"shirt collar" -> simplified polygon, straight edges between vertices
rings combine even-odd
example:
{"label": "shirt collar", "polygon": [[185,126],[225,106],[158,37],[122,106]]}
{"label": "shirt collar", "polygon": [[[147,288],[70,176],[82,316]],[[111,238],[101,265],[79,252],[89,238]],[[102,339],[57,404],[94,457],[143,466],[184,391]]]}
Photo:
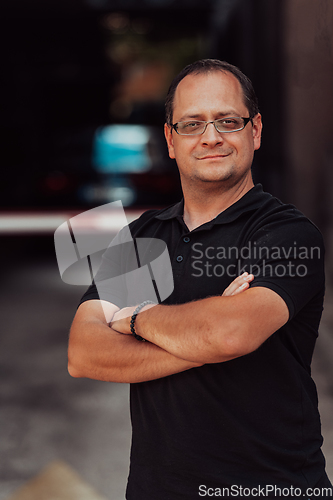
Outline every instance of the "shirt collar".
{"label": "shirt collar", "polygon": [[[255,210],[261,206],[263,202],[263,195],[270,196],[268,193],[264,193],[261,184],[257,184],[236,202],[218,215],[211,221],[205,224],[224,224],[234,220],[244,213],[250,211]],[[155,217],[160,220],[169,220],[175,218],[183,217],[184,200],[183,198],[180,202],[159,212]]]}
{"label": "shirt collar", "polygon": [[154,217],[161,220],[167,220],[179,217],[183,217],[184,205],[184,199],[181,200],[181,201],[165,209],[163,209]]}

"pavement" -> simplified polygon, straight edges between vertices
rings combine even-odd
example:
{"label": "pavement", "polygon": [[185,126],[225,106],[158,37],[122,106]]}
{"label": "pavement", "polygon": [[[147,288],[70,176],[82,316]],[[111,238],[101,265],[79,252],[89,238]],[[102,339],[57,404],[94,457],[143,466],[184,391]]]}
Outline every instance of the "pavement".
{"label": "pavement", "polygon": [[[18,237],[2,237],[0,247],[2,262],[2,285],[0,294],[2,309],[2,348],[0,354],[0,396],[1,400],[0,421],[1,436],[0,445],[0,500],[124,500],[130,449],[129,388],[127,384],[115,384],[83,379],[73,379],[68,375],[66,353],[69,327],[80,297],[86,287],[71,286],[61,282],[54,254],[52,239],[47,237],[22,238]],[[313,363],[313,375],[318,389],[324,439],[323,449],[327,459],[327,473],[333,479],[333,293],[329,289],[322,325]]]}

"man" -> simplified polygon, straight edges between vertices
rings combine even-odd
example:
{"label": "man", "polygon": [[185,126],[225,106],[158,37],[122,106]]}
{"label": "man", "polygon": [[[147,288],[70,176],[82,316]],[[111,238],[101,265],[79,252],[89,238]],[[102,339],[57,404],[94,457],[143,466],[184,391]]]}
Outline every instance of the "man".
{"label": "man", "polygon": [[[186,67],[172,83],[167,97],[165,134],[170,157],[177,160],[185,200],[167,209],[148,211],[130,226],[133,238],[156,238],[164,240],[168,247],[173,269],[174,291],[162,305],[133,304],[128,308],[116,294],[103,304],[109,318],[104,316],[96,289],[92,286],[83,298],[72,325],[69,347],[69,371],[72,376],[131,383],[131,413],[133,429],[130,472],[127,490],[127,500],[165,500],[192,499],[204,496],[278,496],[311,495],[312,489],[329,488],[324,458],[320,449],[322,442],[316,392],[310,373],[310,364],[322,310],[324,287],[322,239],[318,229],[292,206],[283,204],[253,184],[251,169],[254,152],[260,147],[262,124],[256,97],[250,81],[238,68],[217,60],[203,60]],[[113,260],[106,251],[104,273]]]}

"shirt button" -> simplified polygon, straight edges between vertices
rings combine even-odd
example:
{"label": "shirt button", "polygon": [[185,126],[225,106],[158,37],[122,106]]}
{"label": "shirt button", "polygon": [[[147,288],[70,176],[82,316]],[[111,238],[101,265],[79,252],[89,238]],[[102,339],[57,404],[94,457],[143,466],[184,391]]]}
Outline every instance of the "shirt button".
{"label": "shirt button", "polygon": [[178,255],[176,259],[177,261],[178,262],[182,262],[183,260],[183,256],[179,255],[179,257]]}
{"label": "shirt button", "polygon": [[186,244],[187,243],[190,241],[190,237],[187,236],[183,238],[183,240]]}

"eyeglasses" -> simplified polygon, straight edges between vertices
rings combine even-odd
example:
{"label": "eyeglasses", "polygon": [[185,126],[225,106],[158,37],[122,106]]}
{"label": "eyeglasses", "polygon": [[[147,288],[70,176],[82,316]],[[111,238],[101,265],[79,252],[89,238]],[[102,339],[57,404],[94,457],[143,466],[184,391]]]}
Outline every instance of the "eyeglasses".
{"label": "eyeglasses", "polygon": [[224,118],[211,121],[189,121],[179,122],[170,126],[180,135],[200,135],[204,133],[207,127],[207,125],[211,123],[214,124],[216,131],[220,133],[228,133],[240,131],[245,128],[245,127],[250,120],[253,125],[252,118],[248,117],[228,117]]}

